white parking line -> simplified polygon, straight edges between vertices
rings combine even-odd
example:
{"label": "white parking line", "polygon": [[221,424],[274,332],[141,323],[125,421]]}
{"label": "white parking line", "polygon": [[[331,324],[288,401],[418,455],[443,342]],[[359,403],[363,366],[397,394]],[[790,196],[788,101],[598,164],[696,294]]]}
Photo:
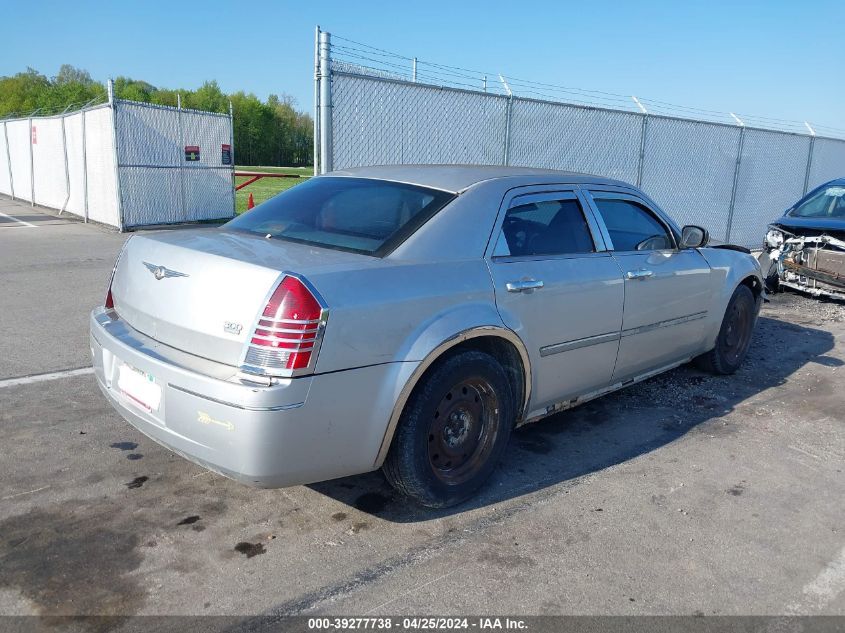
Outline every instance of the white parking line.
{"label": "white parking line", "polygon": [[0,212],[0,216],[7,218],[27,227],[34,228],[38,228],[36,225],[26,222],[15,217],[4,213]]}
{"label": "white parking line", "polygon": [[10,495],[4,497],[0,500],[8,500],[22,496],[35,493],[47,489],[51,487],[48,485],[43,487],[28,491]]}
{"label": "white parking line", "polygon": [[845,548],[843,548],[836,559],[830,562],[814,580],[803,587],[803,594],[819,606],[823,606],[833,601],[845,588]]}
{"label": "white parking line", "polygon": [[811,581],[802,588],[802,599],[787,606],[786,611],[791,614],[806,614],[812,609],[816,610],[825,608],[841,593],[845,590],[845,547],[843,547],[836,558],[827,564],[823,570]]}
{"label": "white parking line", "polygon": [[2,380],[0,380],[0,389],[10,387],[55,380],[68,377],[90,374],[94,371],[93,367],[86,367],[84,368],[73,369],[54,372],[27,376]]}

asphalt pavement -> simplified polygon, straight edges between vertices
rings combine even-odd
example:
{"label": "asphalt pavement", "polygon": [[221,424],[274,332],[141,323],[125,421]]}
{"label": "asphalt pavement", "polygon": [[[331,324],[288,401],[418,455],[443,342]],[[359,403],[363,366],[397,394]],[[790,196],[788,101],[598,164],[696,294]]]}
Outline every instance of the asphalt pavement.
{"label": "asphalt pavement", "polygon": [[106,404],[90,373],[87,321],[90,308],[102,302],[112,262],[126,236],[3,198],[0,210],[0,473],[0,614],[118,616],[99,625],[120,627],[120,617],[137,614],[217,614],[244,617],[295,614],[504,614],[845,615],[845,307],[792,294],[777,295],[763,309],[748,360],[736,376],[716,377],[685,367],[515,432],[504,463],[477,499],[440,512],[416,507],[394,493],[378,472],[307,486],[275,490],[249,489],[181,459],[137,432]]}

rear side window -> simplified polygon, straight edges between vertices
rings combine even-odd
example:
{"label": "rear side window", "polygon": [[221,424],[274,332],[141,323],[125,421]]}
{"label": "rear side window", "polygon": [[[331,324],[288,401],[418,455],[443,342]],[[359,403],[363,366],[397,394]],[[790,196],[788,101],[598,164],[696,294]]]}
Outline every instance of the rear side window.
{"label": "rear side window", "polygon": [[670,234],[664,225],[655,218],[644,206],[629,200],[610,198],[603,198],[593,193],[594,201],[604,221],[613,244],[613,249],[618,252],[652,250],[674,249],[674,243]]}
{"label": "rear side window", "polygon": [[312,179],[268,200],[224,225],[226,229],[246,231],[269,237],[382,257],[392,251],[453,198],[454,194],[417,186],[371,179],[353,178],[321,177]]}
{"label": "rear side window", "polygon": [[522,256],[561,255],[594,252],[594,245],[590,232],[579,203],[574,196],[569,198],[534,202],[513,207],[508,210],[502,226],[502,238],[506,241],[509,255],[517,257]]}

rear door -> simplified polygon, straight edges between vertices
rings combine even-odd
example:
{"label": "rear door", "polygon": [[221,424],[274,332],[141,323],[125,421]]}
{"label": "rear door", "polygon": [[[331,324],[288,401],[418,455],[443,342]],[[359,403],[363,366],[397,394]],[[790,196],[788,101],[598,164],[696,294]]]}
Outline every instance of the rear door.
{"label": "rear door", "polygon": [[623,381],[681,360],[700,349],[705,332],[702,323],[710,304],[711,288],[711,268],[697,249],[678,249],[676,235],[662,216],[641,197],[628,193],[592,188],[585,196],[593,206],[605,239],[621,269],[625,280],[624,316],[620,346],[613,381]]}
{"label": "rear door", "polygon": [[506,325],[518,333],[528,348],[532,366],[533,382],[530,409],[532,413],[568,399],[606,386],[610,381],[616,357],[622,321],[623,283],[619,266],[606,250],[595,218],[575,189],[543,190],[520,188],[506,197],[488,257],[498,309]]}

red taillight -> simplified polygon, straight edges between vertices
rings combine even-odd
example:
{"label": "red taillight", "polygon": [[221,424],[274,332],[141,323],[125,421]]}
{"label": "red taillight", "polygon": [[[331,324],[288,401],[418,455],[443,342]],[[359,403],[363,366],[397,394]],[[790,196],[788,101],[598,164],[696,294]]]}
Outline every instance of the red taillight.
{"label": "red taillight", "polygon": [[319,336],[323,307],[315,296],[301,280],[292,276],[286,276],[272,294],[259,319],[250,341],[245,360],[247,366],[273,371],[302,369],[309,366]]}
{"label": "red taillight", "polygon": [[104,305],[106,309],[114,309],[114,303],[111,288],[111,282],[110,284],[107,293]]}

